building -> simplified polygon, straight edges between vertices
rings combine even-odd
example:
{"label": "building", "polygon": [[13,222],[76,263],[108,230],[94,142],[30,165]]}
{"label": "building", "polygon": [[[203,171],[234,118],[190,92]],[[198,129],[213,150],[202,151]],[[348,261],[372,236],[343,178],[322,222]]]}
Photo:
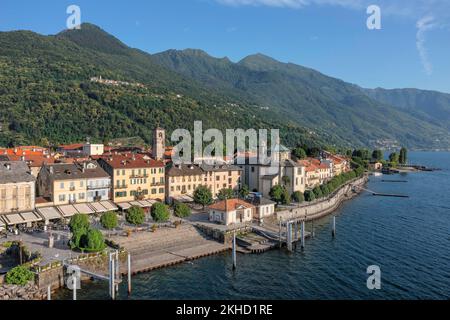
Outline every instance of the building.
{"label": "building", "polygon": [[228,200],[220,201],[208,207],[209,216],[209,220],[212,222],[219,223],[225,225],[229,225],[247,223],[252,222],[253,214],[255,207],[251,204],[245,201],[238,199],[230,199]]}
{"label": "building", "polygon": [[174,200],[182,202],[187,201],[188,197],[192,198],[195,190],[200,186],[204,184],[204,172],[199,166],[195,165],[173,165],[167,169],[166,174],[166,200],[171,204]]}
{"label": "building", "polygon": [[199,166],[203,172],[203,185],[207,186],[211,190],[213,197],[217,196],[220,190],[225,189],[231,189],[235,191],[239,191],[242,186],[241,179],[242,169],[237,166],[224,164],[222,165],[211,165],[203,164]]}
{"label": "building", "polygon": [[211,191],[213,197],[216,197],[221,189],[231,189],[235,191],[239,191],[241,187],[241,174],[242,170],[238,167],[233,165],[224,165],[211,166],[205,165],[173,165],[167,169],[166,190],[166,199],[170,204],[174,201],[186,201],[193,197],[194,191],[200,186],[207,186]]}
{"label": "building", "polygon": [[276,203],[270,200],[259,195],[253,194],[253,195],[249,197],[246,201],[252,204],[255,208],[254,212],[253,213],[253,220],[257,221],[258,222],[263,222],[265,218],[272,216],[275,214],[275,207]]}
{"label": "building", "polygon": [[83,145],[83,154],[85,154],[87,156],[99,156],[103,155],[105,148],[103,144],[95,144],[87,143]]}
{"label": "building", "polygon": [[60,164],[44,165],[39,174],[37,182],[37,192],[39,196],[48,199],[55,205],[61,205],[79,203],[85,203],[109,200],[111,191],[111,179],[108,173],[104,171],[96,161],[88,161],[88,162],[68,164]]}
{"label": "building", "polygon": [[35,185],[36,179],[31,173],[25,162],[5,161],[0,162],[0,214],[18,213],[35,210]]}
{"label": "building", "polygon": [[154,129],[153,136],[152,155],[154,159],[159,160],[163,160],[165,155],[166,149],[165,145],[166,137],[165,130],[160,128]]}
{"label": "building", "polygon": [[[297,191],[304,192],[306,188],[306,176],[305,167],[300,163],[293,161],[291,157],[291,153],[289,149],[279,144],[274,148],[274,152],[267,155],[272,162],[267,164],[259,160],[259,155],[256,153],[247,153],[243,155],[244,159],[237,157],[238,166],[243,169],[243,184],[247,185],[251,191],[260,193],[265,197],[269,197],[270,190],[277,185],[284,185],[290,194]],[[267,154],[265,146],[262,146],[262,154]],[[240,161],[245,162],[245,164],[240,164]]]}
{"label": "building", "polygon": [[104,170],[112,177],[112,200],[117,203],[139,200],[152,200],[165,201],[165,167],[163,162],[155,160],[143,154],[117,154],[105,156],[99,159],[99,163]]}

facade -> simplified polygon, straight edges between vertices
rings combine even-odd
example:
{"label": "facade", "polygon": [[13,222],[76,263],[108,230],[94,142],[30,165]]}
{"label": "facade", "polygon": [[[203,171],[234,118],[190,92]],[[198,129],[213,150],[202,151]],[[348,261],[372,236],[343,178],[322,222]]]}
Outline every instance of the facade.
{"label": "facade", "polygon": [[172,165],[167,171],[166,192],[167,200],[170,204],[174,200],[178,200],[186,196],[193,197],[194,191],[200,186],[207,186],[211,191],[213,197],[216,197],[220,190],[225,188],[237,191],[241,189],[241,170],[238,166],[230,165],[211,166],[205,165]]}
{"label": "facade", "polygon": [[253,214],[253,219],[258,222],[263,222],[265,218],[272,216],[275,214],[275,207],[276,203],[268,199],[261,196],[254,195],[254,196],[247,199],[247,202],[251,203],[255,208]]}
{"label": "facade", "polygon": [[29,169],[25,162],[2,162],[0,164],[0,214],[17,213],[35,210],[35,177],[31,174]]}
{"label": "facade", "polygon": [[253,218],[253,214],[255,207],[251,204],[245,201],[237,199],[230,199],[228,200],[220,201],[208,207],[209,215],[209,220],[220,224],[227,225],[239,224],[251,222]]}
{"label": "facade", "polygon": [[242,185],[241,181],[242,169],[237,166],[231,165],[216,165],[212,166],[204,164],[200,166],[200,167],[204,173],[203,178],[203,185],[207,186],[211,190],[213,197],[217,196],[220,190],[225,189],[231,189],[235,191],[239,191]]}
{"label": "facade", "polygon": [[44,165],[40,171],[37,183],[38,195],[51,201],[55,205],[61,205],[109,200],[110,198],[111,179],[107,172],[105,172],[95,160],[81,163]]}
{"label": "facade", "polygon": [[102,157],[99,161],[100,165],[112,178],[112,200],[116,203],[139,200],[154,200],[165,201],[165,167],[163,162],[155,160],[145,155],[139,154],[119,154]]}
{"label": "facade", "polygon": [[97,144],[85,143],[87,144],[83,145],[83,154],[87,156],[98,156],[103,155],[105,149],[103,144]]}
{"label": "facade", "polygon": [[181,199],[186,196],[193,197],[194,191],[200,186],[204,184],[204,172],[199,166],[193,165],[174,165],[167,169],[166,188],[166,200],[171,203],[175,200]]}

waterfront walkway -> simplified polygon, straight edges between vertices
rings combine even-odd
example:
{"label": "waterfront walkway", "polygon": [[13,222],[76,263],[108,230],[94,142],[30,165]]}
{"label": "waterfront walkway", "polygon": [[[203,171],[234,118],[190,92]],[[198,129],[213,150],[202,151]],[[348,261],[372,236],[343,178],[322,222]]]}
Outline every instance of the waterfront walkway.
{"label": "waterfront walkway", "polygon": [[[155,232],[143,232],[134,234],[130,237],[116,236],[111,239],[132,254],[132,273],[135,274],[177,264],[183,262],[192,260],[229,250],[230,246],[219,243],[212,239],[207,238],[203,235],[193,226],[189,224],[184,224],[176,228],[168,228],[160,229]],[[123,265],[120,270],[125,271],[127,266]]]}

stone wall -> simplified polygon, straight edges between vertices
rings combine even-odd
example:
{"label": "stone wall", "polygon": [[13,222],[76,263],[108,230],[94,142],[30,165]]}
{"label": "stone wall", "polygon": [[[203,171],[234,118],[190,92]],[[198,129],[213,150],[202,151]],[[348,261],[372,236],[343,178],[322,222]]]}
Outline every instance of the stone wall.
{"label": "stone wall", "polygon": [[43,300],[47,299],[47,290],[40,290],[38,286],[31,283],[25,286],[9,285],[4,285],[0,286],[0,301],[9,300]]}
{"label": "stone wall", "polygon": [[326,199],[304,204],[294,208],[276,212],[277,219],[281,219],[284,221],[292,219],[303,219],[307,221],[315,220],[323,217],[335,211],[343,202],[352,198],[358,194],[358,192],[354,192],[354,186],[362,187],[367,183],[368,179],[365,175],[365,177],[355,180],[342,187],[336,192]]}

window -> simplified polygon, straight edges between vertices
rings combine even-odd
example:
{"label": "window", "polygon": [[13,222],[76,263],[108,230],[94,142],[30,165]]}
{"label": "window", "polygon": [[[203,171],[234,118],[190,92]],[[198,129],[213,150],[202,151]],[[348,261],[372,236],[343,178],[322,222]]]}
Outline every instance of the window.
{"label": "window", "polygon": [[162,194],[166,191],[165,190],[164,188],[160,188],[159,191],[160,194]]}
{"label": "window", "polygon": [[156,190],[155,188],[151,190],[152,195],[158,194],[157,193],[157,188]]}
{"label": "window", "polygon": [[80,193],[79,195],[79,199],[82,200],[86,199],[85,198],[85,193]]}
{"label": "window", "polygon": [[65,200],[65,195],[59,195],[59,200],[60,202],[64,202]]}
{"label": "window", "polygon": [[117,170],[116,175],[119,176],[120,176],[120,170]]}
{"label": "window", "polygon": [[251,167],[251,172],[254,173],[255,171],[255,167]]}
{"label": "window", "polygon": [[220,180],[220,176],[216,176],[216,181],[219,181]]}
{"label": "window", "polygon": [[125,175],[126,173],[126,171],[124,170],[122,170],[122,175]]}
{"label": "window", "polygon": [[84,181],[80,181],[80,187],[83,188],[84,186]]}
{"label": "window", "polygon": [[173,193],[174,189],[174,188],[173,185],[170,189]]}
{"label": "window", "polygon": [[60,185],[60,189],[64,189],[65,188],[64,183],[65,182],[61,182]]}

